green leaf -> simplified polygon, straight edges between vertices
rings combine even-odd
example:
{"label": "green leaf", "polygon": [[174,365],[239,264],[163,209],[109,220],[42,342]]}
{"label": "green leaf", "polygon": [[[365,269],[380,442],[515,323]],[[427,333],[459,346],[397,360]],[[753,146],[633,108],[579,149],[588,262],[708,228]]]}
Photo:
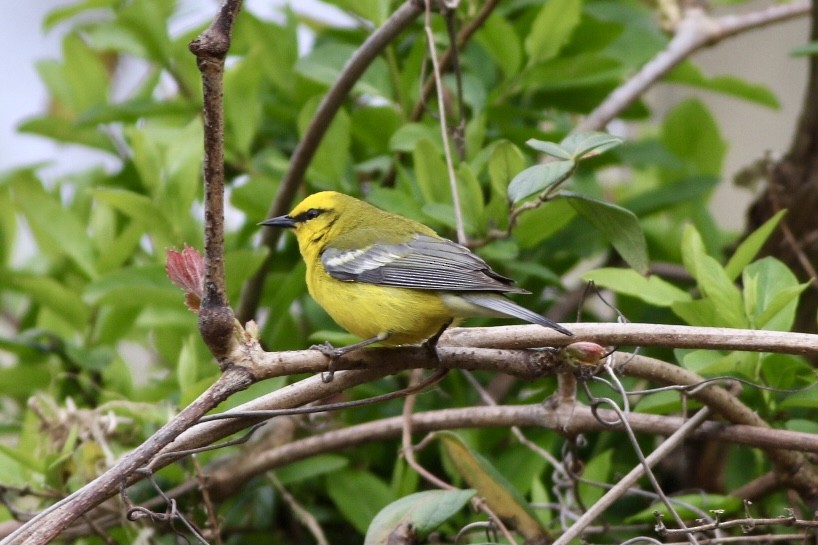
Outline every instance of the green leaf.
{"label": "green leaf", "polygon": [[[608,449],[603,452],[595,455],[588,463],[585,467],[583,473],[583,481],[605,483],[609,482],[612,470],[614,449]],[[589,484],[582,481],[579,485],[579,495],[584,505],[592,505],[598,501],[606,492],[606,488]]]}
{"label": "green leaf", "polygon": [[571,153],[556,143],[548,141],[542,141],[534,139],[530,139],[525,142],[528,146],[541,152],[561,160],[570,160],[573,158]]}
{"label": "green leaf", "polygon": [[419,123],[407,123],[396,130],[389,139],[389,150],[396,152],[412,152],[416,147],[419,140],[426,139],[434,143],[437,149],[442,149],[442,142],[439,129]]}
{"label": "green leaf", "polygon": [[583,280],[592,281],[604,288],[640,299],[649,304],[661,307],[669,307],[674,303],[680,301],[691,301],[691,295],[659,277],[654,275],[646,277],[631,269],[607,268],[600,268],[588,272],[583,275]]}
{"label": "green leaf", "polygon": [[567,225],[576,215],[576,211],[565,199],[555,199],[535,209],[527,211],[520,215],[517,226],[514,230],[514,237],[522,248],[530,248],[536,246]]}
{"label": "green leaf", "polygon": [[349,459],[338,454],[327,453],[325,454],[319,454],[303,460],[297,461],[275,470],[276,476],[281,484],[286,486],[295,483],[306,481],[325,474],[334,472],[343,469],[349,465]]}
{"label": "green leaf", "polygon": [[775,109],[780,108],[780,104],[774,93],[765,86],[756,84],[752,84],[734,76],[727,75],[708,77],[691,61],[685,61],[672,70],[665,78],[666,82],[678,83],[722,93],[744,99],[748,101]]}
{"label": "green leaf", "polygon": [[574,132],[570,134],[560,143],[560,147],[571,155],[572,159],[577,160],[590,155],[597,155],[622,144],[622,139],[603,132],[588,131],[586,132]]}
{"label": "green leaf", "polygon": [[747,266],[743,272],[744,297],[747,314],[753,327],[759,329],[767,329],[781,331],[789,331],[794,322],[799,296],[810,283],[799,284],[797,279],[790,269],[783,263],[772,257],[766,257]]}
{"label": "green leaf", "polygon": [[576,211],[587,220],[609,241],[624,260],[639,273],[645,274],[648,270],[647,244],[638,219],[632,212],[616,205],[577,194],[569,193],[562,193],[559,197],[567,200]]}
{"label": "green leaf", "polygon": [[16,205],[23,212],[42,252],[68,256],[89,278],[93,278],[98,274],[94,265],[94,252],[92,242],[87,233],[82,220],[72,209],[63,205],[57,197],[46,193],[38,184],[15,184],[14,188]]}
{"label": "green leaf", "polygon": [[365,534],[371,522],[382,509],[393,499],[387,484],[368,471],[347,469],[327,475],[327,493],[346,520],[354,526],[360,533]]}
{"label": "green leaf", "polygon": [[716,121],[703,103],[696,99],[689,99],[680,103],[668,113],[662,127],[662,141],[665,146],[679,157],[687,161],[692,168],[694,173],[715,176],[719,176],[727,149],[727,145],[720,135]]}
{"label": "green leaf", "polygon": [[171,284],[167,277],[163,265],[151,265],[149,266],[134,266],[129,268],[116,270],[90,283],[86,288],[83,299],[90,304],[98,305],[103,304],[108,304],[120,307],[141,307],[150,305],[169,306],[174,307],[183,305],[183,295],[181,291]]}
{"label": "green leaf", "polygon": [[173,239],[173,227],[164,214],[149,197],[135,192],[123,189],[106,188],[94,190],[95,198],[122,212],[129,217],[139,222],[149,231],[160,235],[168,242]]}
{"label": "green leaf", "polygon": [[[332,189],[343,189],[341,183],[345,178],[349,164],[349,154],[351,143],[350,115],[343,109],[339,109],[327,129],[310,165],[309,173],[320,182],[322,187]],[[299,113],[298,118],[299,135],[303,137],[313,118],[320,101],[321,96],[315,96],[308,101]]]}
{"label": "green leaf", "polygon": [[231,148],[236,150],[240,157],[249,157],[252,144],[257,136],[263,117],[261,93],[262,89],[261,84],[262,72],[258,70],[258,66],[262,64],[261,57],[269,53],[256,47],[238,63],[230,68],[224,75],[224,112],[226,128],[229,132],[225,140]]}
{"label": "green leaf", "polygon": [[525,159],[523,153],[513,143],[506,141],[501,141],[492,150],[488,163],[488,171],[492,186],[492,189],[496,194],[505,196],[509,184],[516,174],[520,172],[525,166]]}
{"label": "green leaf", "polygon": [[548,0],[539,11],[525,40],[524,46],[529,59],[528,66],[556,57],[564,45],[568,43],[581,18],[582,0]]}
{"label": "green leaf", "polygon": [[386,545],[392,542],[390,538],[395,529],[408,524],[419,540],[423,540],[431,532],[462,509],[475,494],[475,490],[429,490],[408,495],[390,504],[380,511],[372,522],[366,534],[365,545]]}
{"label": "green leaf", "polygon": [[494,12],[485,22],[475,35],[475,39],[493,59],[499,68],[507,78],[512,76],[518,72],[522,61],[522,48],[517,33],[512,25],[507,21],[505,17]]}
{"label": "green leaf", "polygon": [[10,289],[18,290],[30,297],[39,304],[48,308],[63,319],[73,328],[78,331],[83,331],[87,325],[90,315],[90,311],[77,294],[62,283],[48,277],[5,272],[3,275]]}
{"label": "green leaf", "polygon": [[735,280],[741,273],[744,268],[753,260],[774,230],[787,211],[785,209],[778,212],[742,241],[728,261],[725,267],[725,272],[731,280]]}
{"label": "green leaf", "polygon": [[530,196],[541,192],[551,186],[565,181],[573,172],[576,165],[572,160],[559,160],[533,166],[522,171],[513,178],[508,187],[508,197],[514,204]]}
{"label": "green leaf", "polygon": [[413,153],[413,159],[415,170],[415,175],[418,187],[426,203],[445,204],[452,204],[452,199],[447,178],[447,168],[440,151],[432,142],[426,139],[420,139],[416,143]]}
{"label": "green leaf", "polygon": [[539,542],[546,537],[547,533],[522,495],[487,460],[471,449],[457,434],[450,432],[440,432],[435,435],[440,441],[451,463],[460,475],[485,501],[495,514],[504,520],[513,521],[515,529],[525,537],[526,541]]}
{"label": "green leaf", "polygon": [[[357,50],[354,46],[337,42],[329,44],[323,44],[316,47],[305,56],[300,58],[297,62],[295,68],[297,72],[305,77],[328,86],[334,84],[348,61]],[[373,95],[390,99],[392,95],[389,80],[389,70],[385,61],[381,58],[376,58],[367,69],[364,74],[356,83],[354,88],[355,92],[368,95]]]}

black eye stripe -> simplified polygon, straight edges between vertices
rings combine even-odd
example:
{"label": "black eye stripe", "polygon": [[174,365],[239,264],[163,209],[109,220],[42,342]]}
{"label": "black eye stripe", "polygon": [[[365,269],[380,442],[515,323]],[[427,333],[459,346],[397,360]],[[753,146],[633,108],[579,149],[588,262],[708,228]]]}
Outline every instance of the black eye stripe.
{"label": "black eye stripe", "polygon": [[316,209],[312,208],[293,217],[292,216],[292,221],[296,223],[302,223],[308,221],[317,217],[326,211],[322,209]]}

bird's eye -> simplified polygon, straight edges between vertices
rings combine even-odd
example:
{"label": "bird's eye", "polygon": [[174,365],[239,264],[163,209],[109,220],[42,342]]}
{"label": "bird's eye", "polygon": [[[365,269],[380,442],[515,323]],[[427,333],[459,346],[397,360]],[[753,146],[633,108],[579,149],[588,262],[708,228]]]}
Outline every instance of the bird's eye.
{"label": "bird's eye", "polygon": [[322,212],[322,210],[318,209],[308,209],[310,210],[306,211],[305,216],[306,220],[310,220],[315,218],[319,216]]}

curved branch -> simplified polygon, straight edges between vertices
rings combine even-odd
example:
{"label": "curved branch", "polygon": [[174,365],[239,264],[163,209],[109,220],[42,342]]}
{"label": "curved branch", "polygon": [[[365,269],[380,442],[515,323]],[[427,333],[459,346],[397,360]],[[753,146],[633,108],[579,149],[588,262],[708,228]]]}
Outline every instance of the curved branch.
{"label": "curved branch", "polygon": [[[268,213],[268,217],[281,215],[287,212],[301,182],[304,174],[333,118],[355,84],[372,62],[391,41],[422,13],[422,9],[415,0],[406,0],[383,25],[373,32],[347,62],[335,83],[321,101],[311,123],[295,150],[290,160],[289,168],[282,181],[275,199]],[[271,251],[255,275],[249,279],[243,290],[236,314],[243,324],[255,315],[263,286],[274,257],[274,250],[282,231],[275,229],[263,230],[262,241]]]}
{"label": "curved branch", "polygon": [[[802,453],[780,448],[768,448],[764,449],[775,467],[779,479],[799,492],[803,500],[814,508],[818,500],[818,474]],[[683,368],[670,365],[655,359],[642,356],[633,356],[629,361],[625,354],[618,354],[627,374],[665,384],[686,385],[694,385],[702,382],[702,377]],[[733,423],[770,428],[769,424],[754,411],[743,404],[734,396],[722,388],[709,386],[690,394],[694,398],[703,403]]]}
{"label": "curved branch", "polygon": [[677,27],[674,35],[667,47],[642,67],[636,74],[610,94],[605,100],[577,125],[575,132],[603,129],[609,122],[635,102],[650,87],[676,66],[696,51],[743,32],[808,14],[810,10],[810,1],[798,1],[786,4],[776,5],[750,13],[713,18],[698,7],[688,9]]}

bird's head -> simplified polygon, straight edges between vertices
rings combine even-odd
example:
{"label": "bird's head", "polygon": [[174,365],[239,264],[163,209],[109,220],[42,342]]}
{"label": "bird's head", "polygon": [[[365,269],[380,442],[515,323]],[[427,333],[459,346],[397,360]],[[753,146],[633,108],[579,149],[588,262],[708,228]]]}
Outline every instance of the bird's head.
{"label": "bird's head", "polygon": [[287,215],[272,218],[262,221],[259,225],[288,228],[293,229],[303,254],[308,247],[318,250],[335,237],[335,233],[342,232],[348,224],[356,222],[357,212],[361,205],[366,205],[362,201],[334,191],[325,191],[310,195],[302,201]]}

